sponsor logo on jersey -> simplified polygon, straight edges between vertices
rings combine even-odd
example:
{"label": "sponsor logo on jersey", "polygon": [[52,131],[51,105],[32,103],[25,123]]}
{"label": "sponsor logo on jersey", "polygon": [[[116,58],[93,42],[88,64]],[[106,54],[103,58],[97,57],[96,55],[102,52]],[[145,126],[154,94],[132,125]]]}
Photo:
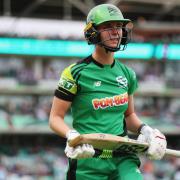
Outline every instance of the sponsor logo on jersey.
{"label": "sponsor logo on jersey", "polygon": [[128,103],[128,94],[126,93],[118,95],[111,97],[107,97],[99,99],[93,99],[92,102],[94,109],[96,110],[100,108],[103,109],[108,108],[106,107],[120,106]]}
{"label": "sponsor logo on jersey", "polygon": [[70,80],[65,78],[61,78],[59,82],[59,86],[65,89],[70,90],[75,84],[76,83]]}
{"label": "sponsor logo on jersey", "polygon": [[126,88],[128,86],[128,82],[126,78],[122,76],[118,76],[117,78],[116,76],[116,81],[118,82],[118,86],[122,88]]}

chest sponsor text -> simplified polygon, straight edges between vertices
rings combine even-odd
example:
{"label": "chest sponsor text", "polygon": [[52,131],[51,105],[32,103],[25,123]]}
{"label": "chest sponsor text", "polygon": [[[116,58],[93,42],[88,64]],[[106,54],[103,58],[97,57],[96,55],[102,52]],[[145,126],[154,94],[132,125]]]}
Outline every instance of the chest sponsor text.
{"label": "chest sponsor text", "polygon": [[108,108],[106,107],[120,106],[128,103],[128,94],[126,93],[118,95],[111,97],[107,97],[99,99],[94,99],[92,100],[93,108],[96,110],[100,108],[103,109]]}

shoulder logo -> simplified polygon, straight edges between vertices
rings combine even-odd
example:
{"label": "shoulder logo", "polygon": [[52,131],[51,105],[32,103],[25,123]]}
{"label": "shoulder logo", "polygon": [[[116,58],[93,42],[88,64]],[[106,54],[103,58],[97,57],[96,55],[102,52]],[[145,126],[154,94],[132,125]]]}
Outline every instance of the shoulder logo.
{"label": "shoulder logo", "polygon": [[59,82],[59,86],[65,89],[69,90],[76,84],[74,82],[65,78],[61,78]]}
{"label": "shoulder logo", "polygon": [[126,88],[128,86],[128,82],[126,78],[122,76],[118,76],[117,78],[116,76],[116,81],[118,82],[118,86],[122,88]]}

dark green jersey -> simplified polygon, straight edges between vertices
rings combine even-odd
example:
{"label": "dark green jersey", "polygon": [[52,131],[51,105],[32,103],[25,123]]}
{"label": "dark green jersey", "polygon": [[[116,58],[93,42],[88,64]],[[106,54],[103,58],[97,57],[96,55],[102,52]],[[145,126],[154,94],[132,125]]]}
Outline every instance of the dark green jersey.
{"label": "dark green jersey", "polygon": [[133,94],[137,87],[137,83],[136,76],[133,70],[127,67],[115,59],[112,65],[103,65],[94,60],[91,55],[85,59],[80,62],[73,64],[65,69],[62,73],[58,86],[57,90],[55,92],[55,96],[64,100],[72,101],[72,106],[71,106],[73,121],[73,126],[78,132],[83,133],[108,133],[118,135],[127,133],[126,132],[124,116],[124,112],[127,110],[128,104],[128,95]]}

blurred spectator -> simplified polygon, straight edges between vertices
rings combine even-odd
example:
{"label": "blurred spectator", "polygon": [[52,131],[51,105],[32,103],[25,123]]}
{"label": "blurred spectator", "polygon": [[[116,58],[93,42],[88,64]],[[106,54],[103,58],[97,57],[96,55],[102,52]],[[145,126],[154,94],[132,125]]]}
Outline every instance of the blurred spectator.
{"label": "blurred spectator", "polygon": [[174,174],[173,180],[180,180],[180,166],[178,167],[177,168]]}
{"label": "blurred spectator", "polygon": [[0,180],[5,180],[7,176],[7,172],[5,167],[1,164],[1,161],[0,163]]}
{"label": "blurred spectator", "polygon": [[58,77],[57,78],[57,73],[54,68],[52,63],[48,62],[50,61],[46,61],[44,62],[43,73],[44,74],[43,78],[48,79],[57,79]]}
{"label": "blurred spectator", "polygon": [[153,175],[154,171],[154,163],[153,165],[152,161],[146,160],[148,161],[145,161],[142,167],[144,178],[144,180],[155,180],[156,179],[154,173]]}
{"label": "blurred spectator", "polygon": [[26,61],[26,63],[24,63],[24,67],[23,68],[19,70],[17,77],[18,80],[20,84],[29,85],[36,85],[37,83],[37,78],[36,78],[33,70],[33,66],[32,61]]}

